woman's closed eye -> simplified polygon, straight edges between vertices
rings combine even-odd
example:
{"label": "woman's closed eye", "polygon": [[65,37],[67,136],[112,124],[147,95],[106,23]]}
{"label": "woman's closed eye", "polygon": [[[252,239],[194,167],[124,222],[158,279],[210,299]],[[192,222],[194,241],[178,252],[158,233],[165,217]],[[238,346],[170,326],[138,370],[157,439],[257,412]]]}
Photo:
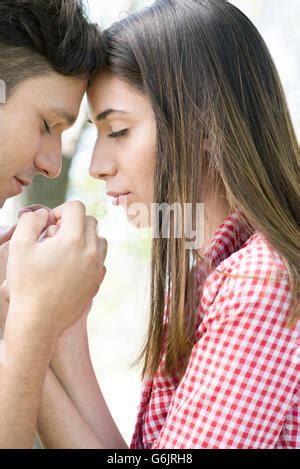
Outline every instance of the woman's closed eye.
{"label": "woman's closed eye", "polygon": [[108,137],[113,138],[117,138],[127,135],[128,131],[128,129],[123,129],[123,130],[116,132],[112,132],[112,133],[108,135]]}
{"label": "woman's closed eye", "polygon": [[[119,138],[124,136],[128,134],[129,130],[130,129],[122,129],[122,130],[114,132],[112,132],[109,134],[108,135],[109,138]],[[90,124],[94,125],[94,122],[90,119],[89,119],[86,121]],[[98,137],[100,134],[100,130],[98,127]]]}

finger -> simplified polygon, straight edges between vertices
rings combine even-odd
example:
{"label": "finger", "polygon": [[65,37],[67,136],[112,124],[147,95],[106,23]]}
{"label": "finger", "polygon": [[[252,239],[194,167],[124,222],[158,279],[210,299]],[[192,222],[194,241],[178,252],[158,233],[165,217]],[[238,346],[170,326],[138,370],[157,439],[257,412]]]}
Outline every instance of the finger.
{"label": "finger", "polygon": [[46,230],[43,236],[43,238],[49,238],[54,237],[57,233],[59,229],[60,228],[56,225],[50,225]]}
{"label": "finger", "polygon": [[39,239],[38,241],[41,242],[45,241],[47,239],[54,237],[57,233],[59,229],[60,228],[55,225],[50,225],[42,234]]}
{"label": "finger", "polygon": [[107,267],[103,266],[102,267],[100,274],[100,283],[102,283],[106,274],[107,269],[105,268]]}
{"label": "finger", "polygon": [[28,206],[27,206],[18,210],[18,215],[19,219],[20,217],[23,213],[30,212],[35,212],[40,209],[43,209],[41,208],[48,210],[50,213],[51,209],[41,204],[33,204]]}
{"label": "finger", "polygon": [[82,314],[80,318],[80,320],[82,320],[86,321],[89,313],[93,305],[93,299],[84,309]]}
{"label": "finger", "polygon": [[86,242],[89,243],[93,242],[97,242],[97,237],[98,222],[96,218],[92,216],[87,216],[86,219],[85,234],[86,238]]}
{"label": "finger", "polygon": [[2,245],[6,243],[6,242],[10,240],[15,230],[17,225],[16,224],[11,226],[6,226],[0,227],[0,245]]}
{"label": "finger", "polygon": [[16,228],[13,236],[11,241],[19,241],[32,243],[38,241],[38,240],[43,232],[47,227],[48,221],[48,211],[44,209],[41,209],[36,212],[27,212],[22,215]]}
{"label": "finger", "polygon": [[1,263],[0,268],[2,265],[2,267],[7,264],[7,262],[9,251],[9,242],[5,242],[0,248],[0,255],[1,259],[0,260]]}
{"label": "finger", "polygon": [[64,204],[52,210],[52,212],[55,218],[56,222],[60,227],[59,233],[64,234],[71,234],[77,238],[82,238],[84,237],[86,222],[86,209],[85,205],[81,202],[77,201],[72,201]]}
{"label": "finger", "polygon": [[19,218],[25,213],[35,212],[41,209],[44,209],[48,211],[49,215],[49,225],[55,224],[55,217],[51,209],[46,206],[39,204],[35,204],[28,206],[19,210],[18,213],[18,218]]}
{"label": "finger", "polygon": [[107,240],[105,238],[99,237],[98,238],[98,248],[100,255],[100,257],[103,264],[107,256],[108,246]]}

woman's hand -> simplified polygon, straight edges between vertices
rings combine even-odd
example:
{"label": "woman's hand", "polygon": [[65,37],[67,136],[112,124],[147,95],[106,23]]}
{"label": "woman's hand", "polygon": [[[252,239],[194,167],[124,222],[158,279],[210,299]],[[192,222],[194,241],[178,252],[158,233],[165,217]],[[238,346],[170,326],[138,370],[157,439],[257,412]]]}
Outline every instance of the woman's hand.
{"label": "woman's hand", "polygon": [[88,306],[83,312],[79,319],[69,328],[61,335],[58,341],[53,360],[57,359],[61,357],[66,357],[66,355],[76,353],[80,348],[88,346],[87,329],[87,323],[88,315],[92,307],[93,301]]}

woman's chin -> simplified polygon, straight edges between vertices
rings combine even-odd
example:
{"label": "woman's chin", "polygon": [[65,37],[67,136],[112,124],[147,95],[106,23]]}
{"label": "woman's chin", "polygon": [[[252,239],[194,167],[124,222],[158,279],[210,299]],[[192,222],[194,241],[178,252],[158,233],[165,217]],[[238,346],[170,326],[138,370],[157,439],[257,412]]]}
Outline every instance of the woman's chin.
{"label": "woman's chin", "polygon": [[133,203],[129,203],[124,205],[125,212],[129,223],[137,228],[150,228],[152,224],[151,223],[151,208],[149,208],[149,204],[147,204],[140,202]]}
{"label": "woman's chin", "polygon": [[127,218],[129,223],[136,228],[140,229],[144,229],[149,228],[152,226],[151,223],[151,217],[148,218],[150,219],[143,219],[136,216],[130,215],[129,216],[127,212]]}

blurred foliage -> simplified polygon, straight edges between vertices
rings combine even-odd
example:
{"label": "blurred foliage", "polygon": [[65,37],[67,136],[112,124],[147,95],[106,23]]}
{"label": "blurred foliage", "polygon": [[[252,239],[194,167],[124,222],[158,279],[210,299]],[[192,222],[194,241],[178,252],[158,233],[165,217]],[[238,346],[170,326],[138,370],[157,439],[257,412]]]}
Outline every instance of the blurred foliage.
{"label": "blurred foliage", "polygon": [[72,162],[71,158],[63,158],[62,163],[62,168],[60,176],[58,178],[46,180],[43,175],[38,175],[34,180],[33,184],[27,188],[26,192],[24,192],[24,205],[29,205],[38,203],[52,208],[56,207],[60,205],[65,201],[67,192],[68,175]]}
{"label": "blurred foliage", "polygon": [[124,240],[123,245],[122,243],[121,249],[133,256],[137,256],[141,261],[148,261],[151,253],[151,244],[152,240],[151,233],[151,229],[147,230],[144,230],[134,239],[131,238]]}
{"label": "blurred foliage", "polygon": [[75,180],[71,177],[71,183],[70,188],[68,192],[68,198],[74,199],[79,197],[85,204],[87,208],[87,213],[97,218],[98,219],[102,219],[107,216],[108,211],[106,202],[105,201],[105,196],[104,191],[101,191],[100,183],[95,179],[91,178],[87,173],[81,175],[80,179]]}

